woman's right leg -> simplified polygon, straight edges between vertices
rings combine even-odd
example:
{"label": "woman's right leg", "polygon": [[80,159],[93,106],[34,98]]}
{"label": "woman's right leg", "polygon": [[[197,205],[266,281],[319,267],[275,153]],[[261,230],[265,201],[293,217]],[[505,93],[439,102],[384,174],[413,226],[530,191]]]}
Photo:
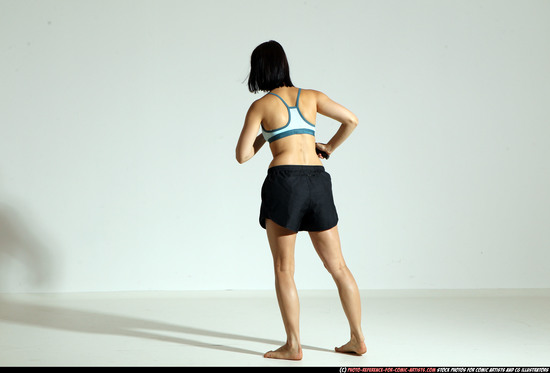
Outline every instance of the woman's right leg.
{"label": "woman's right leg", "polygon": [[273,258],[275,277],[275,284],[277,297],[287,337],[287,341],[285,345],[274,351],[267,352],[263,357],[272,358],[298,360],[302,359],[302,351],[300,343],[299,322],[299,302],[298,295],[294,280],[294,253],[296,238],[297,234],[275,223],[271,219],[266,219],[266,230]]}
{"label": "woman's right leg", "polygon": [[337,286],[342,305],[350,326],[350,341],[341,347],[336,348],[336,352],[345,352],[363,354],[367,351],[364,341],[364,337],[361,326],[361,304],[359,291],[355,280],[345,262],[342,254],[339,235],[337,225],[334,228],[319,232],[309,232],[314,247],[326,268],[332,276]]}

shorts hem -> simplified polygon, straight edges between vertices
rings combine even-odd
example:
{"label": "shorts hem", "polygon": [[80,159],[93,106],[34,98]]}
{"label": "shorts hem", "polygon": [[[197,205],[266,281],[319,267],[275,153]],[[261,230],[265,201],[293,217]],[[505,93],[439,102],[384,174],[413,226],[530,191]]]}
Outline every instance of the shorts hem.
{"label": "shorts hem", "polygon": [[334,224],[330,224],[325,227],[308,229],[303,228],[303,229],[288,226],[284,224],[282,224],[275,220],[271,218],[267,217],[262,217],[264,218],[260,218],[260,224],[263,229],[266,229],[266,220],[269,219],[271,220],[278,225],[284,228],[292,231],[296,233],[301,232],[320,232],[328,230],[333,228],[337,226],[338,224],[338,219]]}
{"label": "shorts hem", "polygon": [[262,228],[266,229],[266,221],[267,219],[271,220],[278,225],[284,228],[292,231],[296,233],[300,232],[299,231],[299,229],[295,229],[295,227],[291,227],[284,224],[282,224],[277,221],[276,220],[269,217],[264,217],[260,219],[260,224],[262,227]]}
{"label": "shorts hem", "polygon": [[326,227],[320,228],[319,230],[318,228],[312,229],[305,229],[302,231],[313,232],[320,232],[324,231],[329,230],[337,226],[338,225],[338,221],[337,221],[333,224],[331,224]]}

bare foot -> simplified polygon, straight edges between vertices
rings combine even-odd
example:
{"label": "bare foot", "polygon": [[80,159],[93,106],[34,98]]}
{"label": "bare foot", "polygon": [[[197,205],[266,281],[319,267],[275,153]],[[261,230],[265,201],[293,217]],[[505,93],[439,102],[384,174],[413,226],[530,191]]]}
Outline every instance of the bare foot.
{"label": "bare foot", "polygon": [[292,348],[286,344],[274,351],[269,351],[264,354],[264,358],[284,359],[291,360],[301,360],[303,356],[301,347],[299,346],[296,348]]}
{"label": "bare foot", "polygon": [[348,343],[340,347],[336,347],[334,351],[342,353],[347,353],[361,355],[365,354],[367,352],[367,348],[364,342],[365,341],[358,342],[354,340],[350,340]]}

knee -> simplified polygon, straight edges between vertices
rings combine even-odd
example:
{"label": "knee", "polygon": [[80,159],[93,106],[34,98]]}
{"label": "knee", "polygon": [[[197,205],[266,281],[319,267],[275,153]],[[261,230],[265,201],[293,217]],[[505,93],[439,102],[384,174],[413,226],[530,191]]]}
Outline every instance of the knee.
{"label": "knee", "polygon": [[328,272],[333,276],[337,276],[347,271],[347,267],[344,261],[336,261],[334,262],[330,262],[332,263],[325,262],[324,265]]}
{"label": "knee", "polygon": [[294,263],[284,262],[285,261],[281,261],[279,262],[275,262],[274,264],[274,268],[275,274],[277,277],[286,276],[293,276],[295,268],[294,267]]}

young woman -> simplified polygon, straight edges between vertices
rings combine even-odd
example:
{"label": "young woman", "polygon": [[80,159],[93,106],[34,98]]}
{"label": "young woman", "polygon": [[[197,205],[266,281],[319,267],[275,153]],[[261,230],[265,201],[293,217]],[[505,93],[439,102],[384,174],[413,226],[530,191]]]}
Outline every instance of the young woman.
{"label": "young woman", "polygon": [[[237,162],[243,163],[252,158],[267,141],[273,155],[261,193],[260,224],[266,231],[274,262],[276,293],[287,337],[286,344],[274,351],[267,352],[263,357],[297,360],[302,358],[299,325],[299,301],[294,280],[294,250],[297,231],[307,231],[317,253],[336,283],[345,314],[349,322],[351,337],[349,342],[334,349],[338,352],[363,354],[367,351],[361,326],[361,305],[358,287],[343,258],[337,226],[338,217],[333,200],[331,178],[324,170],[321,160],[329,157],[348,137],[356,127],[358,120],[352,112],[328,98],[325,94],[317,91],[295,88],[291,81],[288,62],[282,46],[274,41],[268,41],[256,47],[251,56],[251,69],[248,82],[249,90],[254,93],[261,91],[268,92],[265,96],[253,102],[248,111],[236,149]],[[338,121],[342,124],[327,144],[315,143],[315,126],[317,113]]]}

